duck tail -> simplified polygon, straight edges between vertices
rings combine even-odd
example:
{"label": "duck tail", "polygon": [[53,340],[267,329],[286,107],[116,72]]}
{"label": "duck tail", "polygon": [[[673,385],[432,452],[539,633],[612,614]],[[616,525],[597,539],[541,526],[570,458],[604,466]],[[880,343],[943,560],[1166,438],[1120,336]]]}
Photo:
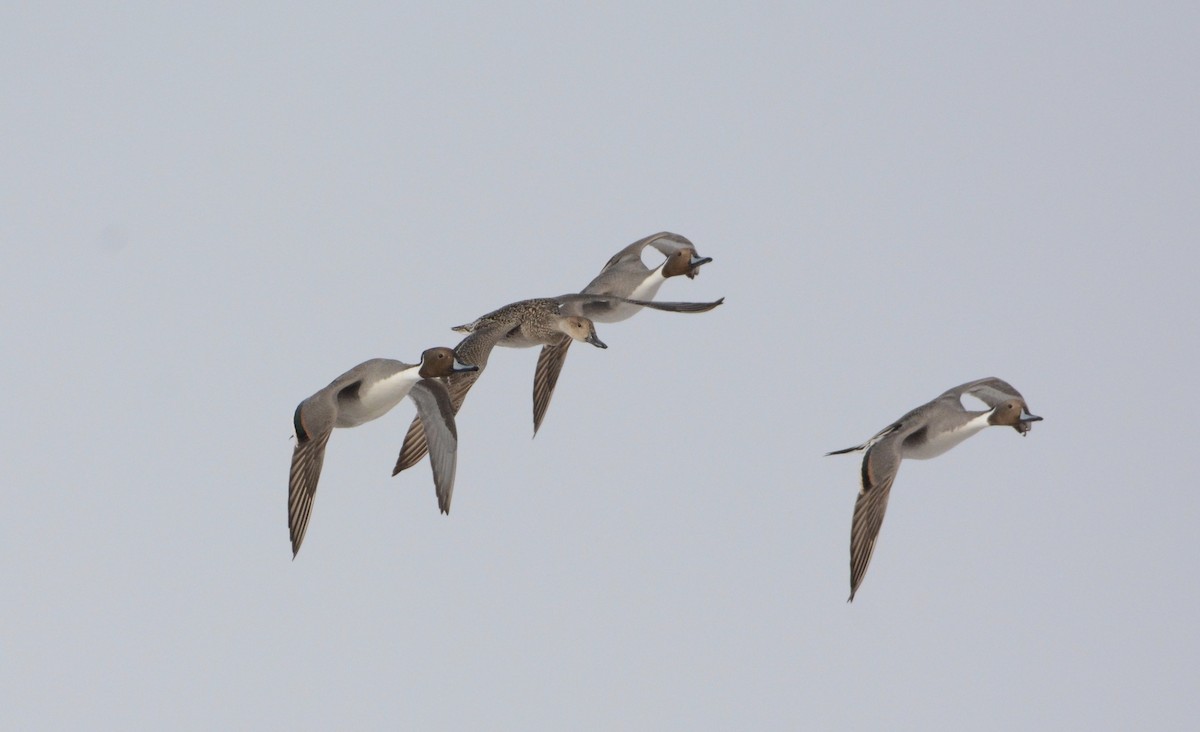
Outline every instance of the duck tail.
{"label": "duck tail", "polygon": [[860,451],[866,448],[865,444],[860,445],[844,449],[828,452],[824,455],[827,456],[845,454],[853,452]]}

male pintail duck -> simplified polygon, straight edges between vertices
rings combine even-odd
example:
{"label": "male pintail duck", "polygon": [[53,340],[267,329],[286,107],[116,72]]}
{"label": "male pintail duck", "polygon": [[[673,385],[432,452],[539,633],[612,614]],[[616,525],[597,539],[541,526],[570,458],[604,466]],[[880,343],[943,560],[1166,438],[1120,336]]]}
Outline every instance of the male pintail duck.
{"label": "male pintail duck", "polygon": [[[599,348],[608,348],[596,335],[594,324],[589,318],[564,312],[568,306],[584,301],[620,301],[657,309],[686,311],[698,305],[687,303],[658,303],[603,296],[569,294],[556,297],[524,300],[509,304],[464,325],[456,326],[453,330],[470,334],[454,348],[457,357],[465,363],[476,366],[478,370],[472,373],[451,375],[446,379],[454,414],[461,408],[469,390],[482,374],[494,346],[522,348],[553,343],[564,337],[590,344]],[[405,438],[393,475],[419,462],[427,451],[422,421],[414,419]]]}
{"label": "male pintail duck", "polygon": [[476,367],[460,363],[451,348],[439,347],[423,351],[419,365],[412,365],[389,359],[371,359],[354,367],[299,404],[294,415],[296,441],[289,478],[288,516],[293,555],[297,554],[305,535],[328,441],[334,428],[354,427],[378,418],[394,408],[407,394],[416,405],[418,418],[424,426],[433,450],[432,469],[439,506],[444,514],[449,511],[456,469],[457,436],[453,409],[445,386],[435,378],[474,371]]}
{"label": "male pintail duck", "polygon": [[[711,257],[700,257],[691,241],[680,235],[669,232],[660,232],[635,242],[621,250],[608,261],[599,274],[581,293],[639,300],[652,300],[664,282],[670,278],[682,275],[694,280],[701,266],[712,261]],[[533,416],[535,436],[543,420],[571,343],[570,339],[562,338],[555,343],[543,346],[535,370]],[[642,308],[627,302],[614,302],[603,300],[590,300],[575,304],[574,311],[597,322],[611,323],[629,319]],[[660,265],[652,269],[643,262],[642,255],[647,246],[654,247],[667,258]],[[723,302],[723,298],[702,309],[688,310],[695,313],[711,310]]]}
{"label": "male pintail duck", "polygon": [[[1043,419],[1030,413],[1023,397],[1009,384],[997,378],[985,378],[950,389],[935,399],[912,410],[861,445],[828,453],[834,455],[866,450],[861,469],[861,487],[853,514],[850,553],[851,602],[863,579],[875,547],[892,485],[902,458],[927,459],[939,456],[987,426],[1010,426],[1023,436],[1031,429],[1031,423]],[[974,396],[990,408],[982,411],[967,410],[960,399],[965,395]]]}
{"label": "male pintail duck", "polygon": [[[629,245],[610,258],[601,271],[581,292],[585,294],[607,295],[638,300],[652,300],[668,278],[684,275],[690,279],[697,277],[701,266],[712,261],[711,257],[700,257],[691,241],[680,235],[668,232],[660,232]],[[597,322],[612,323],[629,319],[641,309],[635,305],[599,301],[582,304],[580,313]],[[642,261],[642,254],[647,246],[652,246],[667,258],[653,270]]]}

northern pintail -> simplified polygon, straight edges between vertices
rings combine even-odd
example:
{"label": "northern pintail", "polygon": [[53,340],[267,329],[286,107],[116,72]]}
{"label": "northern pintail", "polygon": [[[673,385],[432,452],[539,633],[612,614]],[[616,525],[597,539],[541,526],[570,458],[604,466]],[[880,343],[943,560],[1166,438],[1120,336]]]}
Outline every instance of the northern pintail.
{"label": "northern pintail", "polygon": [[[851,593],[848,601],[852,601],[870,563],[885,512],[890,491],[902,458],[927,459],[939,456],[987,426],[1010,426],[1023,436],[1031,429],[1031,423],[1043,419],[1029,413],[1025,399],[1011,385],[997,378],[985,378],[952,388],[933,400],[912,410],[861,445],[828,453],[833,455],[865,450],[861,471],[861,486],[853,513],[850,553],[850,579]],[[988,410],[974,411],[965,408],[960,398],[967,395],[975,397],[988,406]]]}
{"label": "northern pintail", "polygon": [[423,423],[433,452],[432,469],[439,506],[443,513],[449,513],[456,468],[457,438],[454,413],[446,387],[436,377],[472,372],[478,367],[459,363],[452,349],[441,347],[424,350],[419,364],[413,365],[390,359],[371,359],[354,367],[299,404],[294,415],[296,441],[289,478],[288,518],[293,554],[297,554],[305,535],[328,441],[334,428],[354,427],[383,416],[408,395],[415,403],[419,422]]}
{"label": "northern pintail", "polygon": [[[623,301],[657,309],[693,308],[698,306],[688,303],[659,303],[629,300],[607,296],[569,294],[551,298],[537,298],[515,302],[484,315],[469,323],[454,327],[454,331],[470,333],[454,349],[459,359],[478,368],[475,373],[450,375],[447,380],[452,407],[457,415],[469,390],[481,375],[495,346],[522,348],[553,343],[564,337],[602,348],[608,348],[596,335],[594,324],[589,318],[564,312],[569,305],[586,300]],[[419,462],[427,451],[422,422],[414,418],[406,435],[393,475]]]}
{"label": "northern pintail", "polygon": [[[669,278],[684,275],[690,279],[697,277],[701,266],[712,261],[711,257],[700,257],[691,241],[680,235],[669,232],[661,232],[639,240],[622,249],[607,262],[599,274],[582,290],[581,294],[603,295],[638,300],[652,300],[660,288]],[[555,343],[543,346],[535,370],[533,416],[535,436],[543,420],[571,343],[569,339],[564,338]],[[573,305],[574,311],[597,322],[613,323],[628,319],[638,312],[642,306],[620,301],[615,302],[599,299],[579,301]],[[654,247],[667,258],[653,270],[643,262],[642,255],[647,246]],[[701,309],[691,309],[686,312],[701,312],[715,308],[723,302],[723,298]]]}
{"label": "northern pintail", "polygon": [[[495,346],[508,337],[513,346],[529,346],[552,342],[562,337],[583,341],[600,348],[608,347],[597,337],[592,321],[582,316],[566,315],[561,312],[561,302],[554,298],[539,298],[515,302],[491,312],[467,324],[454,327],[454,331],[470,333],[454,348],[457,358],[475,368],[473,372],[450,374],[446,380],[452,412],[456,414],[464,402],[468,392],[481,375]],[[392,475],[395,475],[420,461],[429,450],[428,438],[423,420],[414,417],[406,434]]]}
{"label": "northern pintail", "polygon": [[[629,245],[610,258],[601,271],[581,292],[585,294],[607,295],[638,300],[652,300],[663,284],[672,277],[683,275],[693,280],[697,275],[701,266],[712,261],[712,257],[700,257],[691,241],[680,235],[669,232],[660,232]],[[628,319],[640,310],[640,306],[618,302],[583,302],[579,312],[597,322],[612,323]],[[655,248],[667,258],[653,270],[642,261],[642,253],[648,245]]]}

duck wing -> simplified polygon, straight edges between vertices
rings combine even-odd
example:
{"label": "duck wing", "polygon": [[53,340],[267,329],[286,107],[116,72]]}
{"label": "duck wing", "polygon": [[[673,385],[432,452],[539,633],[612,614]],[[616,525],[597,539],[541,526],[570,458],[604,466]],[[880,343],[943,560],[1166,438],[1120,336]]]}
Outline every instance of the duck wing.
{"label": "duck wing", "polygon": [[[459,343],[454,349],[457,357],[461,362],[478,367],[478,371],[454,373],[445,378],[453,414],[457,415],[463,404],[468,392],[484,371],[491,352],[512,326],[507,323],[491,323],[477,329]],[[421,416],[419,413],[412,421],[403,441],[398,458],[392,473],[393,476],[419,462],[428,452],[429,446]]]}
{"label": "duck wing", "polygon": [[326,446],[333,429],[336,418],[336,402],[331,388],[327,388],[300,403],[295,412],[294,419],[297,443],[294,449],[289,478],[288,511],[288,523],[294,558],[303,541],[311,514],[314,498],[323,464]]}
{"label": "duck wing", "polygon": [[569,336],[564,336],[556,344],[542,346],[535,370],[535,376],[533,390],[533,410],[534,432],[535,436],[539,429],[549,405],[556,384],[572,341]]}
{"label": "duck wing", "polygon": [[415,384],[408,395],[416,405],[417,417],[423,428],[423,434],[431,459],[431,466],[439,507],[442,513],[449,513],[456,472],[457,452],[457,434],[455,422],[455,410],[446,385],[436,379],[425,379]]}
{"label": "duck wing", "polygon": [[848,601],[853,601],[856,592],[864,577],[872,557],[885,513],[890,492],[901,461],[900,444],[898,439],[892,438],[877,442],[868,448],[863,460],[861,471],[861,486],[853,513],[850,549],[850,574],[851,593]]}

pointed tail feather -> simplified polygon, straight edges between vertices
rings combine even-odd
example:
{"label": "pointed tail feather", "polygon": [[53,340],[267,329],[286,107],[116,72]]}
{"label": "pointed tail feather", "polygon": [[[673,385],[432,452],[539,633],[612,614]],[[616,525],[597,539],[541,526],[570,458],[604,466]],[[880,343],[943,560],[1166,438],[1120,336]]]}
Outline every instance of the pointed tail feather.
{"label": "pointed tail feather", "polygon": [[825,456],[840,455],[863,450],[866,446],[865,444],[861,445],[839,450],[829,452],[825,453]]}

